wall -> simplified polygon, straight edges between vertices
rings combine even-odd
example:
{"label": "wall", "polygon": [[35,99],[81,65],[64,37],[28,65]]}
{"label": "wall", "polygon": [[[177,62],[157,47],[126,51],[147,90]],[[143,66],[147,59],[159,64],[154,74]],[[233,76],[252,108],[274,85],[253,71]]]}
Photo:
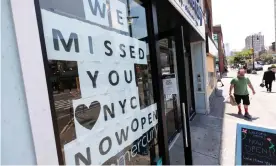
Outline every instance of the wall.
{"label": "wall", "polygon": [[[191,53],[192,57],[193,73],[194,86],[195,102],[195,108],[197,113],[206,114],[210,113],[209,112],[209,103],[207,99],[207,92],[206,94],[207,86],[206,87],[207,80],[206,61],[205,42],[194,42],[196,43],[191,43]],[[199,81],[199,77],[197,76],[200,76],[200,83]]]}
{"label": "wall", "polygon": [[2,50],[1,53],[1,71],[5,71],[1,73],[1,103],[2,101],[1,110],[1,164],[4,165],[10,164],[15,165],[15,164],[26,165],[32,165],[36,164],[36,161],[33,143],[27,107],[20,63],[12,18],[10,0],[1,0],[1,11],[2,15],[1,20],[1,32],[2,36],[1,41],[3,38],[5,42],[1,43]]}
{"label": "wall", "polygon": [[212,56],[207,56],[206,60],[207,70],[209,72],[214,72],[215,71],[214,67],[215,69],[214,62],[214,57]]}
{"label": "wall", "polygon": [[209,98],[213,91],[215,87],[216,80],[215,65],[215,60],[213,56],[207,56],[206,59],[206,65],[208,74],[207,77],[208,77],[207,82],[207,97]]}

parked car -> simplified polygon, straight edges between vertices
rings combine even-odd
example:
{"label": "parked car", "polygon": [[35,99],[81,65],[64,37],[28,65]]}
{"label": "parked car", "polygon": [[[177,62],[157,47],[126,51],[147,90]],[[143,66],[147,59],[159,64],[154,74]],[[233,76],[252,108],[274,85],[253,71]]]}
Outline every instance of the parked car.
{"label": "parked car", "polygon": [[[254,63],[255,65],[255,70],[258,71],[262,71],[263,69],[263,65],[261,65],[256,62]],[[247,67],[247,72],[250,73],[252,72],[253,68],[253,64],[248,64]]]}
{"label": "parked car", "polygon": [[257,64],[262,65],[262,66],[266,64],[262,61],[257,61]]}

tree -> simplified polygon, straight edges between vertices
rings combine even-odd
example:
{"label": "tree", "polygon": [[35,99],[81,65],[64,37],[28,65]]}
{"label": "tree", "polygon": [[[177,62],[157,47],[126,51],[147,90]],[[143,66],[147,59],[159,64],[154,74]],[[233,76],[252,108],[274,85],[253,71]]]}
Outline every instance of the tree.
{"label": "tree", "polygon": [[268,53],[264,53],[260,55],[260,58],[263,62],[268,63],[273,63],[273,58],[272,54]]}

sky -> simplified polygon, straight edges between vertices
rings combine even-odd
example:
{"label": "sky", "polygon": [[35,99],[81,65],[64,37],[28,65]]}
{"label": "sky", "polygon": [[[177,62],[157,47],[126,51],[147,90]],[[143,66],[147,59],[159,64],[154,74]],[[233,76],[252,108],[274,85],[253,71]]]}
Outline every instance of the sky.
{"label": "sky", "polygon": [[223,36],[224,43],[229,43],[231,50],[242,50],[245,46],[245,40],[246,36],[261,32],[264,35],[265,45],[267,47],[271,45],[271,43],[275,41],[275,31],[274,8],[274,0],[212,0],[213,25],[221,24],[222,28]]}

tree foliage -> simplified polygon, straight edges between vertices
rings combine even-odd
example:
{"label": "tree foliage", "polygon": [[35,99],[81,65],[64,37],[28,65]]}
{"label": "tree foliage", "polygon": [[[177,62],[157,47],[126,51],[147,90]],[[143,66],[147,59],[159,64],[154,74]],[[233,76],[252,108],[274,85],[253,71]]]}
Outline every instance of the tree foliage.
{"label": "tree foliage", "polygon": [[260,55],[259,59],[264,62],[267,63],[265,62],[269,63],[272,63],[273,62],[273,58],[272,54],[268,53],[264,53]]}
{"label": "tree foliage", "polygon": [[230,56],[228,59],[229,64],[243,64],[247,61],[252,58],[252,51],[250,50],[242,50],[244,51],[236,52],[235,52],[234,56]]}

